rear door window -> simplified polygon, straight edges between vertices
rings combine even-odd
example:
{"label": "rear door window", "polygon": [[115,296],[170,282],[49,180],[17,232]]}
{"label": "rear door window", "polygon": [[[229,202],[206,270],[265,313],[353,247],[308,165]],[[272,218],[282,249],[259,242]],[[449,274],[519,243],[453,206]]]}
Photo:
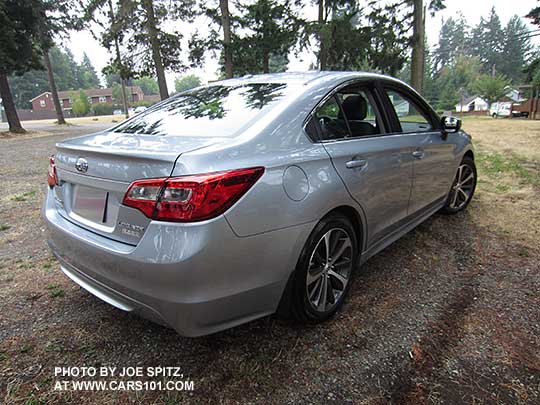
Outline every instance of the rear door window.
{"label": "rear door window", "polygon": [[350,136],[350,133],[337,99],[335,97],[331,97],[315,111],[315,120],[317,121],[320,131],[319,140],[328,140],[345,138]]}
{"label": "rear door window", "polygon": [[380,120],[376,113],[375,104],[371,95],[367,90],[355,89],[339,91],[337,96],[340,101],[344,116],[346,117],[352,137],[357,137],[377,135],[382,134]]}
{"label": "rear door window", "polygon": [[349,87],[338,92],[317,108],[312,119],[306,127],[306,131],[314,139],[325,141],[376,135],[383,133],[379,116],[376,109],[374,100],[370,92],[356,87]]}

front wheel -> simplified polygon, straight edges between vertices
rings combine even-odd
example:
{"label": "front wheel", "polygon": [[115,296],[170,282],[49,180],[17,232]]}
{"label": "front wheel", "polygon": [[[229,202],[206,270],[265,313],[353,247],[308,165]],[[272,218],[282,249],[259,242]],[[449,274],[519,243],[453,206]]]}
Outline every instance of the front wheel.
{"label": "front wheel", "polygon": [[471,157],[466,156],[463,159],[458,169],[447,199],[445,205],[441,211],[448,214],[454,214],[463,210],[468,206],[474,194],[477,180],[477,173],[474,161]]}
{"label": "front wheel", "polygon": [[350,221],[342,215],[330,215],[319,222],[310,236],[300,256],[295,273],[291,306],[291,312],[297,320],[302,322],[315,323],[324,321],[331,317],[342,305],[350,287],[352,274],[358,258],[358,246],[355,231]]}

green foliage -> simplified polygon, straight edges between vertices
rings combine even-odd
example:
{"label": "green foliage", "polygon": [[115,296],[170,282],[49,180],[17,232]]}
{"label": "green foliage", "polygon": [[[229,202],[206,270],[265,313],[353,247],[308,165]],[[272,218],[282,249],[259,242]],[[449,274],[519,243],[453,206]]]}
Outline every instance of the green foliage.
{"label": "green foliage", "polygon": [[[524,70],[526,77],[527,81],[531,83],[535,86],[540,87],[540,57],[536,56]],[[532,20],[532,23],[540,27],[540,6],[532,9],[526,17]],[[535,54],[538,55],[538,52]]]}
{"label": "green foliage", "polygon": [[[105,79],[106,87],[111,88],[113,87],[115,83],[117,84],[121,84],[121,79],[119,74],[114,72],[112,73],[107,73],[104,75]],[[134,79],[130,78],[126,80],[126,86],[132,86],[133,84],[133,80]]]}
{"label": "green foliage", "polygon": [[[255,73],[284,71],[288,62],[288,54],[298,41],[305,22],[298,18],[299,10],[295,10],[292,2],[284,0],[257,0],[249,3],[245,2],[237,4],[238,14],[230,16],[231,26],[231,49],[233,61],[233,74],[236,76]],[[218,2],[207,2],[202,5],[201,13],[207,16],[211,22],[210,29],[204,37],[198,31],[189,39],[189,59],[192,66],[202,66],[207,54],[220,55],[220,64],[221,74],[224,75],[224,65],[220,10]]]}
{"label": "green foliage", "polygon": [[531,50],[531,45],[528,27],[519,16],[513,16],[504,29],[498,16],[493,7],[487,19],[481,18],[480,22],[470,30],[462,15],[446,20],[441,28],[437,47],[434,55],[436,71],[445,66],[456,64],[456,58],[460,56],[476,57],[480,60],[482,72],[487,74],[502,73],[515,84],[520,84],[524,78],[523,69],[527,64]]}
{"label": "green foliage", "polygon": [[[403,11],[395,4],[391,4],[384,6],[380,5],[381,2],[371,4],[371,9],[364,11],[367,21],[363,29],[370,35],[363,40],[369,46],[363,54],[359,53],[359,60],[363,60],[367,57],[370,66],[379,72],[396,76],[403,67],[407,59],[407,52],[409,48],[411,38],[409,32],[411,22],[410,19],[411,16],[409,8],[411,3],[409,0],[399,3],[407,8]],[[392,26],[392,30],[387,28]],[[407,16],[404,20],[403,15]]]}
{"label": "green foliage", "polygon": [[1,0],[0,5],[0,74],[10,75],[14,73],[21,74],[33,69],[42,69],[41,52],[40,46],[41,42],[40,28],[44,21],[44,10],[42,2],[38,0],[28,0],[24,1],[14,0]]}
{"label": "green foliage", "polygon": [[504,97],[507,92],[507,87],[509,84],[509,80],[505,76],[501,75],[496,75],[494,76],[486,74],[482,74],[476,81],[474,85],[474,88],[477,93],[491,104],[491,103],[495,102]]}
{"label": "green foliage", "polygon": [[107,115],[112,115],[113,113],[114,107],[112,104],[108,103],[100,103],[92,105],[93,116],[94,115],[98,116]]}
{"label": "green foliage", "polygon": [[532,23],[539,26],[540,28],[540,6],[533,8],[526,17],[532,20]]}
{"label": "green foliage", "polygon": [[[84,89],[100,87],[97,75],[94,78],[95,70],[88,58],[83,58],[83,61],[79,66],[75,61],[71,52],[67,49],[62,49],[55,46],[49,50],[49,54],[58,91],[79,89],[80,88]],[[43,70],[32,70],[20,75],[13,75],[9,77],[9,81],[15,104],[19,108],[31,108],[31,104],[29,100],[48,90],[49,92],[49,86],[47,72]]]}
{"label": "green foliage", "polygon": [[[117,4],[111,17],[108,0],[94,0],[89,2],[85,10],[85,20],[90,21],[104,29],[95,35],[98,35],[101,43],[111,54],[111,58],[103,73],[108,74],[116,73],[125,79],[155,75],[155,67],[147,24],[148,16],[143,0],[123,0]],[[183,71],[186,67],[181,56],[183,35],[180,31],[169,29],[176,26],[175,22],[179,20],[189,23],[194,15],[194,0],[185,0],[172,2],[168,0],[151,0],[156,20],[157,46],[164,68],[171,71]],[[115,45],[118,40],[121,56],[119,61],[116,54]],[[168,25],[167,31],[163,28]]]}
{"label": "green foliage", "polygon": [[[121,85],[117,83],[114,83],[112,87],[112,95],[113,103],[119,105],[123,105],[122,90]],[[126,96],[128,92],[126,88],[126,90]],[[129,101],[129,95],[128,97],[128,103]]]}
{"label": "green foliage", "polygon": [[72,109],[73,113],[77,116],[83,116],[87,115],[90,111],[91,107],[87,94],[81,89],[78,93],[74,91],[71,95],[72,103]]}
{"label": "green foliage", "polygon": [[445,21],[440,30],[438,45],[436,46],[434,58],[435,67],[439,69],[446,65],[455,63],[457,57],[462,56],[467,54],[466,44],[468,31],[467,23],[461,14],[455,19],[451,17]]}
{"label": "green foliage", "polygon": [[498,70],[516,84],[521,83],[524,78],[523,68],[526,64],[529,58],[532,48],[529,36],[529,30],[527,26],[519,16],[515,15],[509,21],[504,30],[504,42],[502,52],[502,59]]}
{"label": "green foliage", "polygon": [[149,107],[154,104],[156,103],[154,102],[153,102],[145,100],[143,100],[133,103],[133,107],[135,108],[140,106]]}
{"label": "green foliage", "polygon": [[454,109],[455,105],[459,102],[462,96],[466,97],[475,91],[474,87],[474,83],[480,75],[481,65],[477,57],[462,56],[458,56],[454,64],[450,64],[440,69],[428,83],[425,89],[429,89],[429,94],[426,94],[429,101],[434,105],[437,110],[447,110]]}
{"label": "green foliage", "polygon": [[100,87],[100,82],[97,73],[90,60],[86,53],[83,54],[83,59],[80,65],[76,65],[76,76],[77,88],[87,89]]}
{"label": "green foliage", "polygon": [[[235,49],[237,54],[235,68],[240,71],[246,71],[251,73],[264,72],[268,73],[270,69],[270,56],[286,56],[289,50],[296,43],[300,27],[300,20],[296,18],[289,1],[267,0],[257,0],[253,3],[239,5],[240,16],[238,20],[239,28],[246,33],[240,38],[236,38],[237,45]],[[246,64],[247,60],[251,63]]]}
{"label": "green foliage", "polygon": [[201,81],[199,77],[193,74],[192,74],[176,78],[174,84],[175,88],[175,92],[179,93],[199,86],[201,85]]}
{"label": "green foliage", "polygon": [[157,81],[152,77],[146,76],[133,80],[133,85],[140,86],[142,90],[145,95],[150,95],[159,94],[159,89]]}

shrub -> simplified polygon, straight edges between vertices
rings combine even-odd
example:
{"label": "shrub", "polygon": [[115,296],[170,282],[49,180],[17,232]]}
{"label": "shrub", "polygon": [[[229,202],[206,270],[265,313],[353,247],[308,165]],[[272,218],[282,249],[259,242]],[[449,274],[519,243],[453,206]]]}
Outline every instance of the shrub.
{"label": "shrub", "polygon": [[113,104],[109,103],[97,103],[99,104],[95,104],[92,108],[93,112],[93,114],[97,116],[108,115],[112,115],[113,113],[114,108]]}

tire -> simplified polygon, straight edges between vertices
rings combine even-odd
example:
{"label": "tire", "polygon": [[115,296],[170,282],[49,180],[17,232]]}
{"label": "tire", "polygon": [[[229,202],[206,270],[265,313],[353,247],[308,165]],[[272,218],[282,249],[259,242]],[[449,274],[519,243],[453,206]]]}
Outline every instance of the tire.
{"label": "tire", "polygon": [[495,113],[493,113],[492,116],[492,118],[497,118],[497,114]]}
{"label": "tire", "polygon": [[[304,323],[320,323],[332,317],[342,306],[350,288],[358,257],[358,238],[350,221],[344,215],[331,215],[322,219],[313,230],[302,251],[295,270],[290,301],[290,314],[297,320]],[[330,256],[327,261],[327,246],[330,246]],[[332,258],[331,253],[340,255]]]}
{"label": "tire", "polygon": [[470,156],[464,157],[459,166],[447,198],[445,205],[442,209],[441,212],[448,214],[455,214],[466,209],[473,197],[475,191],[477,180],[477,173],[474,161]]}

